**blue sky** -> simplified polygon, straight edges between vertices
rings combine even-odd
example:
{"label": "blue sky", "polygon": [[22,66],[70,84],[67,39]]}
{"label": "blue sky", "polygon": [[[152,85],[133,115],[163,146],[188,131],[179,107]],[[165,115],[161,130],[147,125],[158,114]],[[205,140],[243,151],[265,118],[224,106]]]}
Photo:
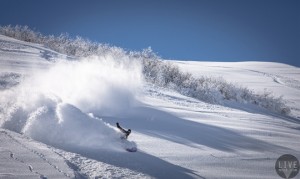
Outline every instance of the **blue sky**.
{"label": "blue sky", "polygon": [[164,58],[169,59],[215,61],[275,61],[300,66],[300,0],[180,0],[91,0],[87,1],[81,0],[42,0],[1,0],[0,13],[0,25],[16,24],[27,25],[45,34],[58,34],[66,32],[73,36],[78,35],[100,43],[106,43],[122,47],[128,50],[139,50],[151,46],[154,51]]}

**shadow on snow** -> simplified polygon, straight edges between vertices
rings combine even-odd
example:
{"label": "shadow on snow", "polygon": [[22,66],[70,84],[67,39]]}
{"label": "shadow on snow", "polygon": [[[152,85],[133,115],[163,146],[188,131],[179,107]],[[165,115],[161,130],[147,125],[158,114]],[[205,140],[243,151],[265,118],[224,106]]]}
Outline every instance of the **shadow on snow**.
{"label": "shadow on snow", "polygon": [[200,148],[204,146],[218,150],[228,152],[233,152],[237,150],[264,151],[277,151],[275,152],[291,150],[290,149],[279,146],[249,137],[225,128],[192,121],[180,118],[170,113],[149,107],[136,107],[121,119],[117,119],[112,117],[104,117],[103,120],[113,125],[117,120],[125,124],[135,131],[151,136],[160,138],[174,142],[192,147]]}

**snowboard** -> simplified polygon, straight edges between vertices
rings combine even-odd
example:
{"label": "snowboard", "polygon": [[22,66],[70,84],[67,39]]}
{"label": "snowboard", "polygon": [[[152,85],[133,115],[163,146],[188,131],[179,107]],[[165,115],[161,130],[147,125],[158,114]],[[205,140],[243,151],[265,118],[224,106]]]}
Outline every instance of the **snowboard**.
{"label": "snowboard", "polygon": [[126,148],[126,151],[131,152],[137,152],[137,148],[135,147],[131,147],[133,148]]}

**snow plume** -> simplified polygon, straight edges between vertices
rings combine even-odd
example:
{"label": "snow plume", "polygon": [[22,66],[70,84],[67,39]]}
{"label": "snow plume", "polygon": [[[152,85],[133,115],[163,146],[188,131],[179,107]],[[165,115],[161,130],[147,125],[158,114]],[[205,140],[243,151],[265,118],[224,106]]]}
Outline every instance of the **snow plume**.
{"label": "snow plume", "polygon": [[46,70],[34,72],[17,86],[4,91],[0,91],[1,95],[0,114],[0,126],[14,131],[23,133],[35,139],[49,144],[63,146],[78,145],[86,147],[98,147],[103,148],[107,147],[111,148],[119,144],[119,133],[114,128],[104,122],[100,119],[93,116],[110,116],[119,115],[129,110],[131,106],[135,103],[135,98],[142,83],[141,72],[141,68],[138,62],[122,57],[116,60],[114,56],[97,57],[95,56],[74,61],[63,61],[56,62],[53,66]]}
{"label": "snow plume", "polygon": [[141,73],[139,64],[126,58],[121,60],[115,60],[113,56],[101,57],[93,57],[85,58],[79,61],[63,61],[59,62],[46,73],[36,74],[37,77],[29,84],[36,83],[37,88],[47,94],[53,94],[59,96],[64,102],[69,103],[77,107],[81,110],[87,113],[91,112],[100,115],[111,115],[117,113],[123,113],[134,101],[134,95],[137,94],[141,84]]}

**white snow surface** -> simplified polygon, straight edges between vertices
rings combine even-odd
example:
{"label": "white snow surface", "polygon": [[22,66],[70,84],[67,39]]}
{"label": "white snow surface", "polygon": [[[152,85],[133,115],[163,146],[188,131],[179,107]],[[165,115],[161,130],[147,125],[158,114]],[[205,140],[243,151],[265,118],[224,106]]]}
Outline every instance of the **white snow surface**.
{"label": "white snow surface", "polygon": [[[77,59],[49,50],[41,45],[24,42],[0,35],[0,167],[0,178],[255,178],[270,179],[279,178],[275,170],[275,163],[278,157],[284,154],[291,154],[300,159],[300,105],[300,69],[289,65],[267,62],[207,62],[173,61],[181,70],[190,72],[195,77],[202,75],[220,77],[228,81],[242,85],[261,93],[266,88],[276,95],[282,95],[292,109],[292,117],[282,116],[252,108],[248,108],[233,104],[225,106],[206,103],[144,82],[139,63],[126,58],[118,59],[108,56]],[[116,121],[126,128],[131,128],[132,132],[127,142],[120,139],[121,134],[115,127]],[[138,148],[137,152],[127,152],[124,148],[134,146]]]}

